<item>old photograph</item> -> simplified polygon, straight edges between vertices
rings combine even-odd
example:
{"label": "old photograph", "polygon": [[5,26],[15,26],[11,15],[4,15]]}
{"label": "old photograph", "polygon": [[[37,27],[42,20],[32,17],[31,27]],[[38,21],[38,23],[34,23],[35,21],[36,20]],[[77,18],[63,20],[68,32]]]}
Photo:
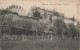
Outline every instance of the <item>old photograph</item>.
{"label": "old photograph", "polygon": [[46,0],[44,1],[40,0],[42,1],[34,0],[36,1],[22,0],[24,1],[20,0],[12,0],[4,1],[6,0],[1,0],[0,3],[0,50],[80,50],[79,42],[80,38],[80,22],[79,18],[80,19],[78,15],[78,9],[77,0],[69,1],[56,1],[54,0],[55,1],[50,0],[52,1]]}

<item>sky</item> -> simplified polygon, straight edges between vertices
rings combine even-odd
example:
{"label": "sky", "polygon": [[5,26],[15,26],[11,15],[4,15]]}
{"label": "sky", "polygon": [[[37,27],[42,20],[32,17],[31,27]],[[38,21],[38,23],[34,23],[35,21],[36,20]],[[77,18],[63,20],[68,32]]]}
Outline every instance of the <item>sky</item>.
{"label": "sky", "polygon": [[25,9],[25,14],[26,16],[29,11],[31,7],[35,6],[46,9],[47,11],[47,9],[51,10],[55,10],[54,9],[61,13],[63,13],[65,17],[71,17],[75,16],[76,19],[78,19],[77,16],[78,18],[77,13],[77,6],[75,5],[77,5],[76,1],[69,2],[67,1],[68,2],[62,1],[34,1],[36,2],[32,1],[0,1],[0,8],[3,8],[4,9],[8,7],[13,4],[15,5],[19,5],[19,6],[23,7],[24,11]]}

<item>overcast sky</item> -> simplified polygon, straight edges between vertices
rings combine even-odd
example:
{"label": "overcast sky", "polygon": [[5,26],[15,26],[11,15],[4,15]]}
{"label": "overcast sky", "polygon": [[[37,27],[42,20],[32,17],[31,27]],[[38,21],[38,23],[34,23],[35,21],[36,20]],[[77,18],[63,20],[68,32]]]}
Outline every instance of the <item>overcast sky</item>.
{"label": "overcast sky", "polygon": [[18,5],[24,8],[25,12],[25,14],[26,16],[28,12],[32,6],[35,6],[47,9],[51,10],[55,10],[54,9],[61,13],[62,13],[67,17],[71,17],[75,16],[77,19],[77,8],[76,4],[77,6],[76,2],[72,1],[74,2],[62,2],[58,1],[60,2],[56,1],[58,2],[54,1],[34,1],[36,2],[30,1],[0,1],[0,5],[1,7],[0,8],[3,8],[4,9],[13,4],[16,5]]}

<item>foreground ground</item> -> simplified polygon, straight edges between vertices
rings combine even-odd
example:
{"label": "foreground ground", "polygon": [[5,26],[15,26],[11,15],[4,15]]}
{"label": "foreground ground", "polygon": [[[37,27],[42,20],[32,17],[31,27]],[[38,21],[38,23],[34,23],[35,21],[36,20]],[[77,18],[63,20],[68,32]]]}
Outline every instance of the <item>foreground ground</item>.
{"label": "foreground ground", "polygon": [[77,40],[27,40],[23,41],[0,41],[0,50],[79,50],[79,41]]}

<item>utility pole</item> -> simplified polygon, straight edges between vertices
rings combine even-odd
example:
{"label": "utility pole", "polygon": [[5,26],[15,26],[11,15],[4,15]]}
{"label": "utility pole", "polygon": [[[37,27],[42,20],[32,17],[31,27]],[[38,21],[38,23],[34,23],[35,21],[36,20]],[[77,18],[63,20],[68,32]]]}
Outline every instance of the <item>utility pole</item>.
{"label": "utility pole", "polygon": [[24,35],[22,33],[22,39],[24,42]]}
{"label": "utility pole", "polygon": [[37,28],[36,30],[36,33],[37,41],[38,39]]}
{"label": "utility pole", "polygon": [[52,30],[51,33],[51,40],[53,40]]}
{"label": "utility pole", "polygon": [[64,32],[65,30],[63,28],[62,35],[63,40],[64,38]]}

